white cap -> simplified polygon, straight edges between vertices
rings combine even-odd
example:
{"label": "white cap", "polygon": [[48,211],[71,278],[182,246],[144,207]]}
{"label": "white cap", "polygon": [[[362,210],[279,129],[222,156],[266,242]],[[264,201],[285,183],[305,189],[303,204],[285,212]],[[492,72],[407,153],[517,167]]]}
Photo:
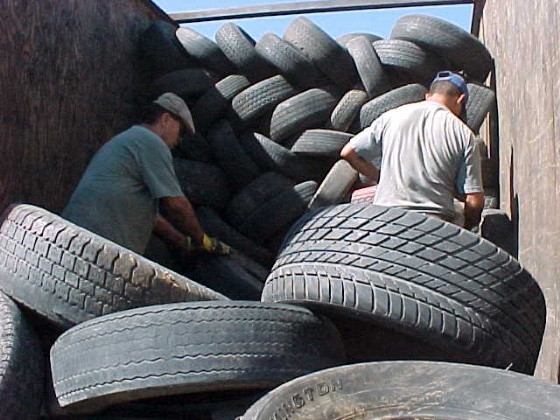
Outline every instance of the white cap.
{"label": "white cap", "polygon": [[195,127],[193,119],[189,109],[184,100],[177,95],[171,92],[167,92],[158,97],[154,102],[156,104],[160,106],[169,112],[182,120],[187,127],[193,133],[195,133]]}

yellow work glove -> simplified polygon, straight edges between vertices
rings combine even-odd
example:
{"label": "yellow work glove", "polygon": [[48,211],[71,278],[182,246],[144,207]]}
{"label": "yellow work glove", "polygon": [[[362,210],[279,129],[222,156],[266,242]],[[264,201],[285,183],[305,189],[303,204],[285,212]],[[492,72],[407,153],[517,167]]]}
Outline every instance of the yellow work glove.
{"label": "yellow work glove", "polygon": [[216,239],[204,234],[203,240],[203,244],[201,248],[202,249],[210,253],[218,254],[223,255],[230,255],[231,248],[226,244]]}

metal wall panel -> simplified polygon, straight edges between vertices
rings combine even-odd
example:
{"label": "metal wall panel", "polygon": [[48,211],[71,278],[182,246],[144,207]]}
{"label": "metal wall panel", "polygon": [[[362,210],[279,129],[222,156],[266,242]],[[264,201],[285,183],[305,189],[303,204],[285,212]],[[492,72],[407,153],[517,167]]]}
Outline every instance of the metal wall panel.
{"label": "metal wall panel", "polygon": [[519,246],[519,260],[535,277],[544,290],[547,301],[547,326],[536,373],[539,377],[558,382],[560,354],[560,129],[560,57],[559,53],[560,31],[560,0],[525,1],[521,0],[486,0],[482,23],[482,38],[495,57],[499,124],[501,206],[512,214],[518,230]]}

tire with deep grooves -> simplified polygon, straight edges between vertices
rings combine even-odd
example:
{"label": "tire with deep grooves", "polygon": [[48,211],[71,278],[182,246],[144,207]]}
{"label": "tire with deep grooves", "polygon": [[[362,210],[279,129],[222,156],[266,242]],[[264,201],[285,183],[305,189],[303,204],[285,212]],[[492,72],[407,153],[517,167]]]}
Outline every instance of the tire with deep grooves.
{"label": "tire with deep grooves", "polygon": [[107,405],[144,398],[189,393],[223,391],[239,389],[267,389],[306,373],[338,365],[345,361],[339,334],[329,322],[314,315],[307,310],[284,305],[237,301],[233,302],[207,302],[160,305],[114,314],[79,325],[61,336],[52,347],[51,356],[54,387],[60,404],[66,406],[72,404],[81,412],[96,411]]}
{"label": "tire with deep grooves", "polygon": [[478,133],[481,126],[489,111],[495,106],[496,98],[494,91],[490,88],[483,85],[468,82],[469,98],[465,107],[466,117],[466,123],[473,132]]}
{"label": "tire with deep grooves", "polygon": [[356,66],[360,79],[364,87],[370,98],[374,98],[392,89],[388,79],[385,74],[385,71],[378,55],[371,42],[365,37],[359,36],[349,41],[346,47],[349,53],[352,57]]}
{"label": "tire with deep grooves", "polygon": [[338,131],[321,129],[315,129],[311,130],[306,130],[295,142],[291,149],[291,151],[299,155],[331,158],[335,160],[339,158],[341,150],[344,146],[353,136],[352,134]]}
{"label": "tire with deep grooves", "polygon": [[331,115],[326,125],[327,129],[342,131],[348,131],[354,121],[358,116],[361,108],[368,100],[368,94],[362,90],[352,89],[345,94],[336,106]]}
{"label": "tire with deep grooves", "polygon": [[545,383],[529,376],[485,367],[437,362],[397,361],[356,364],[333,368],[297,378],[275,389],[256,402],[240,420],[263,420],[288,418],[292,420],[315,419],[452,419],[459,420],[476,419],[499,420],[511,419],[522,420],[555,420],[560,410],[560,391],[556,385]]}
{"label": "tire with deep grooves", "polygon": [[9,210],[0,228],[0,289],[19,303],[46,318],[53,324],[64,329],[89,319],[109,313],[141,306],[182,301],[227,299],[221,295],[87,230],[73,224],[41,208],[29,205],[17,205]]}
{"label": "tire with deep grooves", "polygon": [[2,293],[0,293],[0,393],[2,420],[36,420],[39,416],[42,402],[44,395],[44,369],[43,364],[44,356],[42,352],[39,340],[35,333],[15,303]]}
{"label": "tire with deep grooves", "polygon": [[[396,208],[388,208],[367,204],[347,204],[322,209],[307,215],[294,225],[285,241],[263,291],[263,301],[294,302],[359,315],[362,320],[367,319],[373,324],[413,337],[440,349],[438,358],[502,367],[512,364],[513,370],[531,372],[537,357],[544,327],[545,307],[543,295],[534,279],[508,254],[477,235],[444,221]],[[408,357],[420,357],[421,350],[410,345],[403,353],[414,351]],[[360,339],[367,346],[365,335]],[[371,350],[376,350],[370,341]]]}

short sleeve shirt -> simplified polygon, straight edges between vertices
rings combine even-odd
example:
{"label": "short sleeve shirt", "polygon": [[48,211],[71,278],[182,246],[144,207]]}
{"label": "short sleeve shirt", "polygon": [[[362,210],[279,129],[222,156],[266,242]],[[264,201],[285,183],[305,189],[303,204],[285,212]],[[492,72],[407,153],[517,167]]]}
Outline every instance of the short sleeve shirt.
{"label": "short sleeve shirt", "polygon": [[378,205],[403,207],[412,210],[434,213],[450,218],[454,217],[453,199],[455,191],[461,194],[477,193],[483,191],[481,178],[480,157],[472,131],[443,105],[428,100],[417,103],[405,105],[387,112],[376,120],[367,128],[350,140],[350,144],[357,153],[380,169],[380,179],[374,202]]}
{"label": "short sleeve shirt", "polygon": [[86,170],[62,215],[70,221],[138,253],[144,252],[154,226],[159,198],[182,196],[183,194],[175,174],[170,150],[161,138],[148,129],[141,126],[134,126],[109,140],[95,155]]}

